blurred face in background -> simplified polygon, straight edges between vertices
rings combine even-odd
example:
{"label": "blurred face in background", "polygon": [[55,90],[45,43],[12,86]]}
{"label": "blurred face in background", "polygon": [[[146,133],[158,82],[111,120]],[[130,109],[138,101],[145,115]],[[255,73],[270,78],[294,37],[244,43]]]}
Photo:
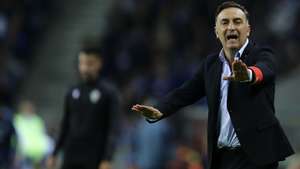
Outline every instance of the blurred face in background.
{"label": "blurred face in background", "polygon": [[18,108],[20,113],[22,113],[24,115],[29,116],[34,115],[36,111],[35,112],[35,107],[33,103],[32,102],[27,100],[24,100],[20,102]]}
{"label": "blurred face in background", "polygon": [[96,54],[89,54],[82,52],[79,53],[79,58],[78,67],[81,80],[86,81],[84,82],[89,82],[97,80],[99,73],[102,68],[102,59]]}
{"label": "blurred face in background", "polygon": [[224,50],[237,50],[241,48],[246,41],[250,34],[250,26],[247,18],[245,14],[241,9],[233,7],[223,9],[218,15],[216,19],[215,32],[217,37],[220,41],[222,45]]}

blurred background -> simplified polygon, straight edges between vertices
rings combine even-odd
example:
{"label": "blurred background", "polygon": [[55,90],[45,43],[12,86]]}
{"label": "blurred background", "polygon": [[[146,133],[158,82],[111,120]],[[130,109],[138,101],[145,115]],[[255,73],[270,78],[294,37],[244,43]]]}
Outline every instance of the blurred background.
{"label": "blurred background", "polygon": [[[63,111],[63,99],[68,87],[77,82],[76,59],[77,53],[82,46],[91,45],[101,48],[105,59],[104,69],[101,76],[116,84],[121,94],[122,100],[122,114],[118,117],[121,122],[117,127],[121,129],[113,162],[115,169],[147,169],[157,168],[180,169],[206,169],[206,122],[207,110],[205,99],[200,101],[196,104],[186,108],[172,117],[155,124],[149,124],[141,117],[130,111],[131,104],[140,103],[155,104],[156,100],[191,77],[205,56],[213,52],[219,51],[221,47],[214,34],[214,16],[217,5],[224,1],[194,0],[53,0],[0,0],[0,7],[0,150],[0,161],[12,160],[17,169],[27,164],[22,162],[22,151],[18,150],[21,142],[28,139],[36,147],[35,140],[40,138],[47,148],[42,152],[51,152],[57,136]],[[250,14],[250,23],[252,30],[251,38],[261,44],[268,44],[274,48],[278,62],[278,72],[276,98],[277,115],[288,137],[296,151],[300,153],[300,87],[300,1],[296,0],[238,0],[241,4],[245,5]],[[36,118],[35,124],[29,132],[21,126],[27,126],[34,122],[22,118],[22,112],[34,114]],[[26,152],[38,160],[42,160],[41,154],[38,150],[33,152]],[[280,168],[287,168],[295,156],[280,164]],[[23,133],[21,141],[14,137],[14,132]],[[9,142],[2,136],[4,132],[10,133]]]}

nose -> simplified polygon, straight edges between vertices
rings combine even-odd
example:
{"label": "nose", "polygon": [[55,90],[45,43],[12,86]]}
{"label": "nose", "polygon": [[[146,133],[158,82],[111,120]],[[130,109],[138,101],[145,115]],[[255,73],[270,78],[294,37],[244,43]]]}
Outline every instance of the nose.
{"label": "nose", "polygon": [[231,21],[228,25],[228,29],[230,30],[234,30],[235,28],[235,26]]}

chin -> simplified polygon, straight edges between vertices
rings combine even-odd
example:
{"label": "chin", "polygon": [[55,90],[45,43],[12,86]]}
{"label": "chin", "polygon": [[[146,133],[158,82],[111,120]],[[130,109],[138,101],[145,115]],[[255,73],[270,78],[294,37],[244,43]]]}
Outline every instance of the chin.
{"label": "chin", "polygon": [[237,46],[228,46],[227,49],[232,50],[238,50],[240,48]]}
{"label": "chin", "polygon": [[86,82],[90,81],[91,78],[88,76],[82,76],[80,77],[81,81]]}
{"label": "chin", "polygon": [[228,43],[227,48],[231,50],[235,50],[241,48],[241,45],[237,44],[229,44]]}

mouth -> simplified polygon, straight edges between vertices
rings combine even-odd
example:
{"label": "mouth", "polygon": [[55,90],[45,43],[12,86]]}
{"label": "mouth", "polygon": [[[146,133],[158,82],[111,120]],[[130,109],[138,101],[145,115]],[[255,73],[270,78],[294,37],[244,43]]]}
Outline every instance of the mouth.
{"label": "mouth", "polygon": [[226,40],[237,40],[238,39],[238,35],[234,34],[230,34],[226,36]]}

